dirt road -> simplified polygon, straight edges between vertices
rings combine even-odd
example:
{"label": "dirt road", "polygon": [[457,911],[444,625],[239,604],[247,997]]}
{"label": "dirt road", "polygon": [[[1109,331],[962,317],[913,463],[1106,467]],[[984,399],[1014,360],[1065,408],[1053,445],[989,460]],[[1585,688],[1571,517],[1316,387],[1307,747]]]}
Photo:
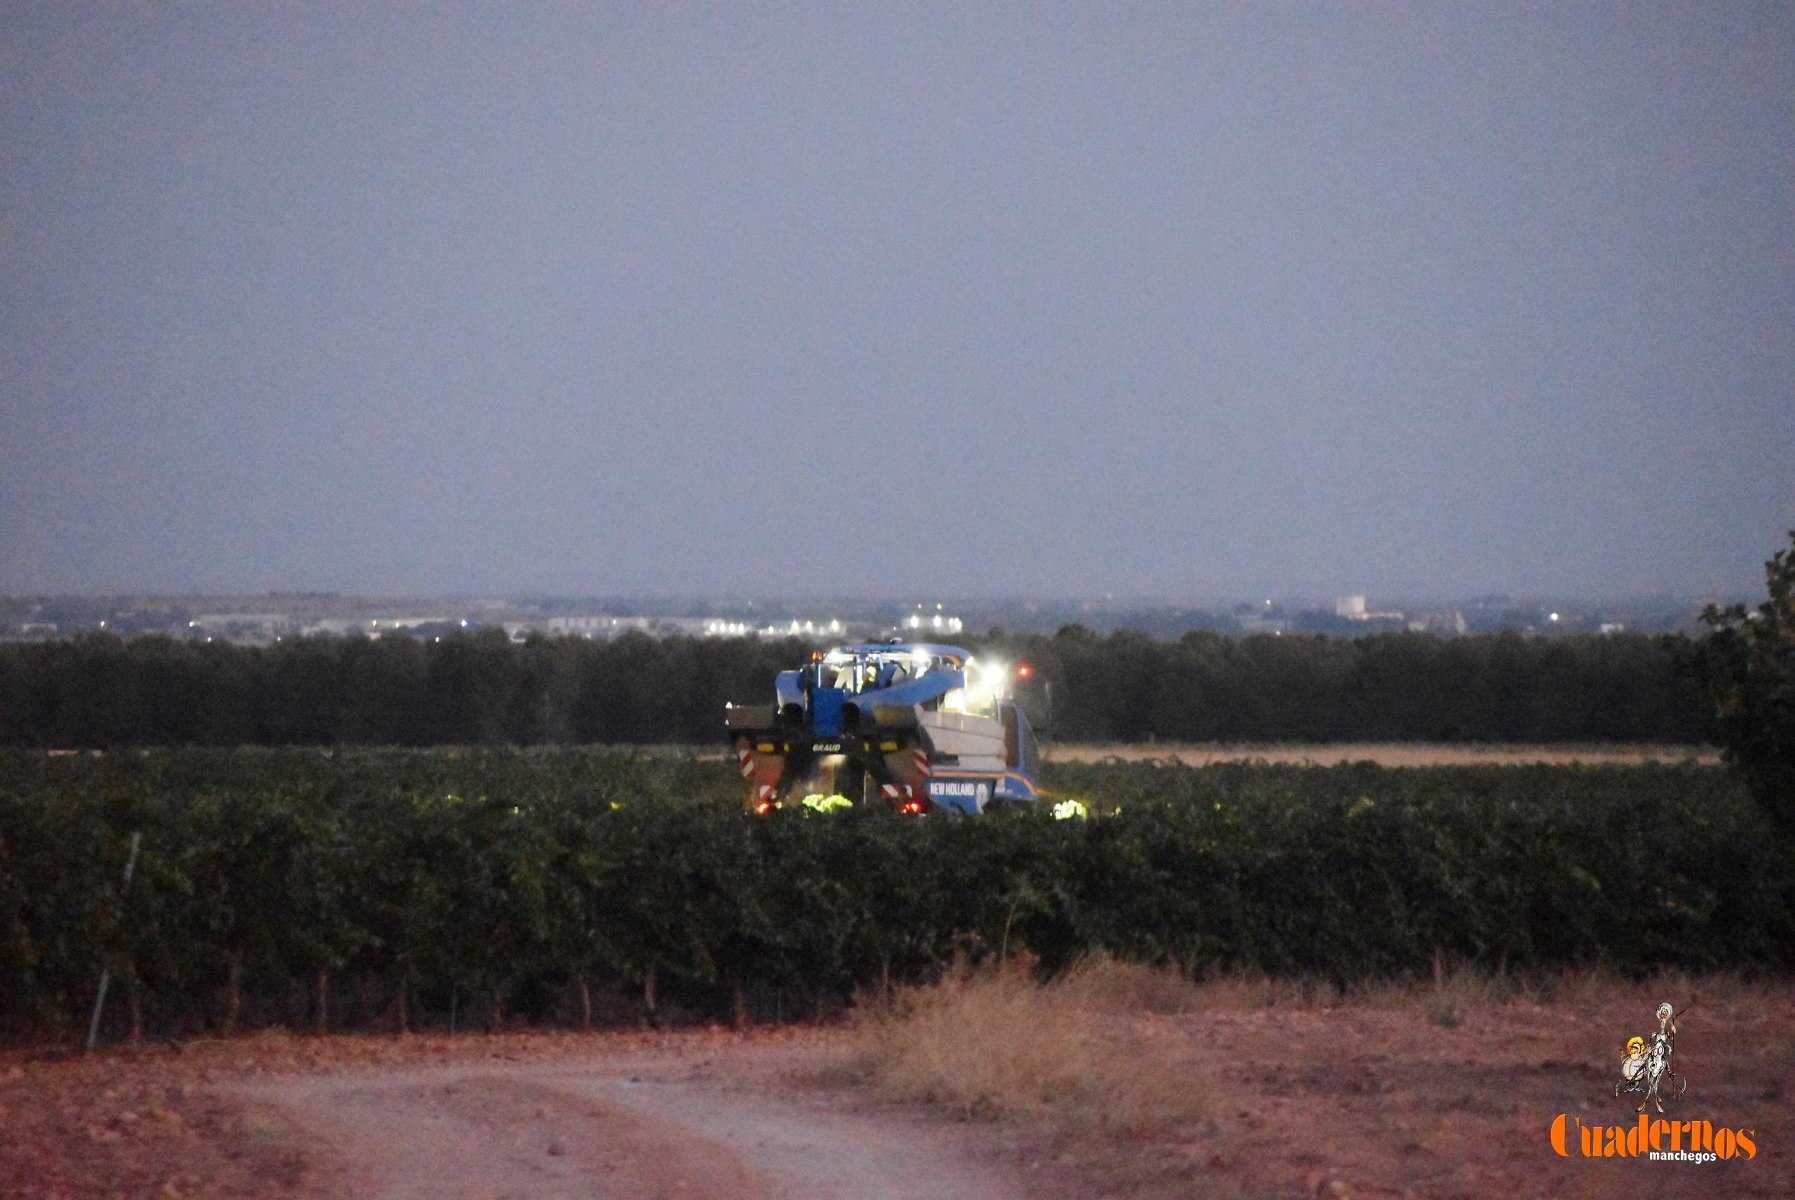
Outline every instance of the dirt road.
{"label": "dirt road", "polygon": [[788,1029],[734,1033],[701,1029],[670,1033],[532,1033],[485,1036],[296,1037],[280,1033],[188,1043],[178,1050],[156,1043],[83,1057],[60,1051],[0,1051],[0,1199],[13,1200],[502,1200],[641,1198],[673,1200],[1067,1200],[1093,1194],[1037,1137],[918,1106],[883,1104],[830,1081],[839,1038],[824,1030]]}
{"label": "dirt road", "polygon": [[747,1054],[722,1051],[716,1056],[655,1055],[509,1067],[445,1067],[336,1076],[296,1075],[232,1089],[274,1120],[286,1120],[309,1144],[313,1168],[302,1195],[390,1200],[667,1198],[671,1200],[792,1200],[839,1198],[862,1200],[1004,1200],[1042,1194],[991,1145],[990,1131],[886,1111],[878,1117],[849,1110],[827,1092],[794,1093]]}

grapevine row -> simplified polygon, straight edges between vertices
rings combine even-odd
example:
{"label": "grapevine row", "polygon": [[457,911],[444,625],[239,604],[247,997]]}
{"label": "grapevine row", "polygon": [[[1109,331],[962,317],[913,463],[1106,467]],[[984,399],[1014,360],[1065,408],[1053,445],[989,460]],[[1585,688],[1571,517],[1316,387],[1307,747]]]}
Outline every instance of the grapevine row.
{"label": "grapevine row", "polygon": [[[1051,768],[1049,787],[1087,802],[1090,820],[1056,821],[1045,811],[973,820],[907,820],[885,812],[743,814],[732,763],[608,751],[185,750],[96,755],[0,754],[0,1034],[69,1037],[87,1020],[102,972],[114,982],[106,1033],[174,1036],[271,1024],[331,1028],[582,1020],[678,1007],[700,1017],[767,1018],[839,1008],[857,989],[928,978],[954,957],[1030,952],[1050,972],[1098,951],[1202,974],[1235,969],[1349,982],[1425,972],[1438,956],[1491,969],[1547,970],[1574,965],[1788,970],[1795,962],[1795,859],[1727,773],[1698,767],[1381,769],[1115,763]],[[124,877],[133,832],[141,841],[128,886]]]}

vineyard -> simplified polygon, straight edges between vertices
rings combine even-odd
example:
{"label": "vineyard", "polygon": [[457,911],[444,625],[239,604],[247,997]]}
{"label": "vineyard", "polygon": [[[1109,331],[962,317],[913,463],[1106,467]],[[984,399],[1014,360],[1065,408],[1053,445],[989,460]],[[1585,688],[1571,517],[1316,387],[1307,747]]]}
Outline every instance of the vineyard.
{"label": "vineyard", "polygon": [[1047,786],[1088,803],[1089,820],[1056,821],[1044,810],[978,820],[903,819],[882,811],[745,816],[733,765],[672,754],[595,750],[187,750],[91,755],[0,754],[0,1034],[71,1039],[84,1030],[103,974],[112,984],[102,1035],[183,1037],[242,1028],[491,1027],[663,1016],[765,1020],[833,1011],[862,989],[932,977],[954,958],[1031,954],[1050,972],[1091,954],[1175,965],[1196,978],[1225,970],[1305,977],[1341,985],[1424,973],[1441,961],[1500,973],[1599,964],[1632,973],[1666,967],[1785,970],[1795,963],[1795,860],[1729,773],[1695,766],[1374,768],[1114,763],[1051,765]]}

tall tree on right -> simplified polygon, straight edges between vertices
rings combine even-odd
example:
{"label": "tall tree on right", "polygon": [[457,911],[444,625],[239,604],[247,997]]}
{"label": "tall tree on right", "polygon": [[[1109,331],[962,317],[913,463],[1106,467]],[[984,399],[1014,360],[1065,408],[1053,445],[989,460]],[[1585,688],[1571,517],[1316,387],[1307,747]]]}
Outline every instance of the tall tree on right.
{"label": "tall tree on right", "polygon": [[1715,735],[1731,763],[1741,771],[1759,804],[1784,833],[1795,834],[1795,531],[1790,532],[1791,546],[1777,552],[1765,563],[1768,599],[1750,610],[1741,604],[1705,607],[1700,619],[1713,630],[1698,656],[1700,671],[1698,685],[1709,708]]}

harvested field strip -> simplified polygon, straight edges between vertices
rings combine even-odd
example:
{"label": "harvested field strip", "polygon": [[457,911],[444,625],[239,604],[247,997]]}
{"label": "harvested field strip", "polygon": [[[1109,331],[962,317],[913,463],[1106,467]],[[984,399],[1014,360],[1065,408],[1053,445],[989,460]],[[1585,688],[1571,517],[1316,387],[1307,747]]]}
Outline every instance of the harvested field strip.
{"label": "harvested field strip", "polygon": [[1538,744],[1533,745],[1392,743],[1244,744],[1209,743],[1205,744],[1143,743],[1113,744],[1069,743],[1046,745],[1043,756],[1050,762],[1158,761],[1198,767],[1221,763],[1256,763],[1326,767],[1365,761],[1386,767],[1432,767],[1506,765],[1541,765],[1632,766],[1649,764],[1719,766],[1720,751],[1709,746],[1592,744],[1586,745]]}

